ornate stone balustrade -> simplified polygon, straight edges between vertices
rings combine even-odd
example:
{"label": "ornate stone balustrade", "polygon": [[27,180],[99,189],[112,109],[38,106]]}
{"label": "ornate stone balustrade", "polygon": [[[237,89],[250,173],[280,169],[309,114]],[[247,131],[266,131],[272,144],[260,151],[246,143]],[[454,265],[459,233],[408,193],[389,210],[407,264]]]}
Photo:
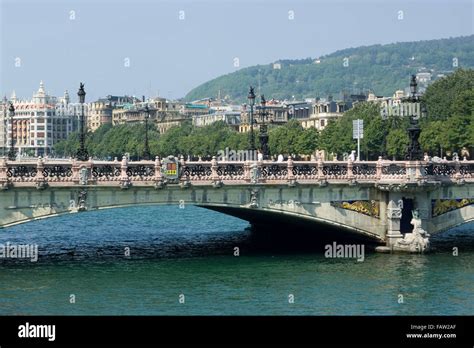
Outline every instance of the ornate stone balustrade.
{"label": "ornate stone balustrade", "polygon": [[[185,161],[182,157],[178,162],[179,180],[170,183],[181,183],[201,185],[212,184],[248,184],[319,183],[377,183],[450,182],[461,183],[467,181],[474,181],[474,161],[451,161],[438,163],[418,161],[389,161],[385,160],[352,162],[334,161],[294,161],[290,158],[287,162],[274,162],[270,161],[254,162],[247,161],[243,162],[229,161],[218,162],[214,157],[212,161]],[[35,161],[9,161],[5,158],[0,158],[0,187],[5,188],[16,185],[42,188],[48,185],[121,185],[126,188],[132,185],[149,185],[166,182],[166,177],[162,171],[162,161],[158,158],[153,161],[128,161],[125,157],[120,161],[99,161],[91,160],[83,162],[72,159],[47,159],[39,158]]]}

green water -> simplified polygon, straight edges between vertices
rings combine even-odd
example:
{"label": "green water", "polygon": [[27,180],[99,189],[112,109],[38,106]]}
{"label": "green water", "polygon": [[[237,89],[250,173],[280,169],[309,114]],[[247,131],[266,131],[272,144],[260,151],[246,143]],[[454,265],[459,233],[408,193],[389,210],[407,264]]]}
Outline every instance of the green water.
{"label": "green water", "polygon": [[[367,253],[362,263],[352,259],[327,259],[319,249],[314,251],[267,247],[263,248],[253,241],[246,222],[220,214],[193,207],[180,210],[175,207],[136,207],[66,216],[17,226],[1,231],[0,243],[38,243],[40,251],[38,263],[22,260],[0,260],[0,315],[9,315],[291,315],[474,315],[474,228],[472,224],[433,238],[434,251],[426,255],[394,255]],[[455,246],[459,248],[459,256],[453,256],[451,249]],[[124,257],[123,249],[129,247],[131,252],[130,257]],[[233,256],[235,246],[240,248],[240,256]],[[184,295],[184,303],[180,303],[180,295]],[[70,303],[72,293],[76,303]]]}

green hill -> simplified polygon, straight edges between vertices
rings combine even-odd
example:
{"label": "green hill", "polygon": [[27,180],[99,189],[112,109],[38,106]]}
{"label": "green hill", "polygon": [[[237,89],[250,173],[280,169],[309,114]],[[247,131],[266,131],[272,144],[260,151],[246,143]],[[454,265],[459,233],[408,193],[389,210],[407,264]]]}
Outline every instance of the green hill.
{"label": "green hill", "polygon": [[[282,99],[287,98],[324,97],[330,94],[337,96],[340,92],[353,93],[370,90],[378,95],[391,96],[395,90],[407,87],[409,80],[409,75],[426,69],[432,73],[434,79],[439,74],[445,74],[454,70],[453,60],[457,59],[458,67],[474,68],[474,35],[455,38],[365,46],[340,50],[326,56],[296,60],[280,60],[281,69],[274,69],[274,64],[259,65],[241,69],[237,71],[211,80],[191,90],[185,97],[187,101],[210,97],[216,97],[220,89],[222,97],[228,95],[234,101],[243,102],[246,98],[249,85],[258,86],[259,82],[263,93],[269,98],[275,98]],[[344,65],[345,57],[348,64]]]}

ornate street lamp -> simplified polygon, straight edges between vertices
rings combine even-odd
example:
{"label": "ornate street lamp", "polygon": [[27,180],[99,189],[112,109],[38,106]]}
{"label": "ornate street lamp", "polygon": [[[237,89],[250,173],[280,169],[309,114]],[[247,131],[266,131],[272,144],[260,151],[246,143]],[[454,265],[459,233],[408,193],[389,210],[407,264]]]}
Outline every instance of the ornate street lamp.
{"label": "ornate street lamp", "polygon": [[261,149],[264,160],[268,159],[269,153],[268,144],[268,140],[267,125],[265,122],[268,116],[268,114],[266,111],[266,101],[264,95],[261,95],[261,99],[260,118],[261,122],[259,128],[260,133],[259,136]]}
{"label": "ornate street lamp", "polygon": [[14,140],[13,127],[14,123],[15,109],[12,102],[10,102],[9,111],[10,120],[11,128],[11,133],[10,148],[8,154],[8,158],[10,161],[14,161],[16,159],[16,155],[14,147]]}
{"label": "ornate street lamp", "polygon": [[78,93],[79,101],[81,105],[80,128],[80,147],[78,151],[77,150],[76,158],[80,161],[86,161],[89,159],[89,155],[85,147],[85,132],[84,107],[85,97],[86,93],[84,89],[84,84],[80,82],[80,87]]}
{"label": "ornate street lamp", "polygon": [[79,90],[77,94],[79,98],[79,102],[81,105],[81,118],[79,124],[79,150],[77,151],[76,158],[80,161],[89,161],[89,155],[86,149],[86,134],[84,122],[84,102],[86,98],[86,92],[84,89],[84,84],[81,82],[79,85]]}
{"label": "ornate street lamp", "polygon": [[255,151],[255,140],[253,130],[253,125],[254,121],[253,116],[253,109],[255,102],[255,96],[254,89],[251,85],[248,96],[248,99],[250,107],[250,116],[249,120],[250,126],[250,136],[249,134],[250,149],[251,151]]}
{"label": "ornate street lamp", "polygon": [[7,126],[7,106],[8,104],[6,96],[4,96],[3,101],[3,121],[2,119],[3,124],[2,127],[3,125],[2,131],[3,129],[3,139],[2,152],[2,156],[5,156],[7,144],[8,135]]}
{"label": "ornate street lamp", "polygon": [[148,105],[146,105],[145,108],[145,113],[146,111],[145,118],[145,140],[143,158],[146,160],[150,160],[151,157],[150,152],[148,138],[148,120],[150,117],[150,111]]}
{"label": "ornate street lamp", "polygon": [[417,95],[417,85],[416,76],[412,74],[410,84],[410,88],[411,96],[412,100],[417,100],[418,96]]}
{"label": "ornate street lamp", "polygon": [[[419,138],[421,131],[418,121],[420,115],[413,115],[413,108],[411,108],[412,113],[410,116],[410,125],[408,129],[409,139],[409,144],[406,155],[406,159],[411,161],[422,160],[423,158],[423,153],[419,142]],[[421,101],[417,93],[417,85],[416,76],[412,74],[410,84],[410,97],[405,100],[413,105],[417,104]]]}

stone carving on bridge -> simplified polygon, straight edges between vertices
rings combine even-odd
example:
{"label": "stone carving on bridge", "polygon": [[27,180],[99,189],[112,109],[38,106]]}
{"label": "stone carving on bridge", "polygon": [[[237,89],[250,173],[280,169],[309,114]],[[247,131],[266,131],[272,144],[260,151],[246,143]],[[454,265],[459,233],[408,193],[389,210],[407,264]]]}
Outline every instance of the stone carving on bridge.
{"label": "stone carving on bridge", "polygon": [[331,205],[335,207],[349,210],[373,217],[379,218],[380,215],[379,210],[380,202],[375,200],[356,200],[354,201],[331,201]]}
{"label": "stone carving on bridge", "polygon": [[52,178],[54,177],[59,178],[72,177],[72,171],[70,167],[59,165],[55,165],[53,166],[49,166],[44,168],[42,172],[43,176]]}
{"label": "stone carving on bridge", "polygon": [[127,176],[130,177],[151,177],[155,175],[155,171],[153,166],[149,166],[139,165],[138,166],[128,167],[126,171]]}
{"label": "stone carving on bridge", "polygon": [[81,190],[78,195],[78,211],[83,211],[87,210],[86,206],[87,192],[86,190]]}
{"label": "stone carving on bridge", "polygon": [[210,178],[212,174],[212,171],[210,166],[206,166],[199,164],[195,165],[188,165],[183,168],[183,170],[182,174],[187,177],[196,177],[204,179],[206,178]]}
{"label": "stone carving on bridge", "polygon": [[42,190],[47,188],[48,186],[48,182],[43,178],[41,178],[36,181],[36,187],[38,190]]}
{"label": "stone carving on bridge", "polygon": [[318,174],[316,166],[311,166],[307,164],[302,164],[304,165],[294,165],[292,172],[294,176],[302,177],[307,176],[315,176]]}
{"label": "stone carving on bridge", "polygon": [[441,163],[430,163],[422,168],[425,175],[446,176],[450,176],[454,174],[455,174],[456,170],[455,165],[451,164]]}
{"label": "stone carving on bridge", "polygon": [[260,176],[260,172],[258,166],[259,165],[255,162],[253,162],[250,167],[250,173],[251,183],[254,184],[258,183],[258,180]]}
{"label": "stone carving on bridge", "polygon": [[469,205],[474,204],[474,199],[463,198],[461,199],[440,199],[432,200],[432,216],[434,217],[439,216],[448,212],[455,210],[460,209]]}
{"label": "stone carving on bridge", "polygon": [[[169,156],[163,159],[160,164],[160,161],[155,165],[161,172],[156,172],[157,176],[157,180],[155,182],[155,188],[160,189],[164,187],[168,184],[175,184],[179,183],[180,170],[183,173],[184,171],[182,168],[180,169],[179,164],[179,159],[173,156]],[[188,174],[187,172],[184,174]]]}
{"label": "stone carving on bridge", "polygon": [[474,177],[474,164],[466,164],[461,162],[459,169],[459,172],[462,176],[467,177]]}
{"label": "stone carving on bridge", "polygon": [[354,164],[352,168],[352,173],[353,175],[366,176],[375,175],[376,173],[376,167],[372,165],[364,164]]}
{"label": "stone carving on bridge", "polygon": [[331,176],[331,177],[346,176],[347,174],[347,166],[346,164],[342,165],[337,164],[334,164],[330,165],[324,165],[322,171],[324,175]]}
{"label": "stone carving on bridge", "polygon": [[257,189],[252,189],[250,192],[250,200],[249,207],[252,208],[257,208],[259,207],[258,200],[259,194],[259,190]]}
{"label": "stone carving on bridge", "polygon": [[218,166],[217,169],[217,175],[231,178],[238,177],[243,177],[244,173],[244,169],[243,166],[239,165],[231,164],[226,164],[228,165]]}
{"label": "stone carving on bridge", "polygon": [[412,193],[432,191],[438,188],[442,184],[439,182],[430,182],[428,186],[423,180],[418,182],[414,182],[392,183],[376,183],[375,186],[378,189],[382,191],[397,192],[407,192]]}
{"label": "stone carving on bridge", "polygon": [[413,253],[422,253],[428,251],[430,246],[429,239],[430,236],[421,226],[422,221],[419,215],[418,210],[412,210],[412,219],[410,223],[413,225],[413,231],[410,233],[406,233],[403,238],[399,240],[393,245],[392,249],[395,251],[401,251]]}
{"label": "stone carving on bridge", "polygon": [[37,171],[36,167],[32,166],[28,166],[20,165],[21,166],[17,166],[9,168],[8,167],[7,173],[7,177],[11,177],[16,178],[18,177],[23,178],[32,178],[36,177],[37,173]]}
{"label": "stone carving on bridge", "polygon": [[92,176],[95,178],[107,178],[107,179],[115,177],[119,177],[121,173],[120,169],[121,168],[110,165],[107,165],[103,166],[99,166],[101,167],[94,166],[92,169]]}
{"label": "stone carving on bridge", "polygon": [[398,176],[402,176],[406,175],[406,167],[396,164],[390,164],[387,166],[382,167],[382,174],[387,175]]}
{"label": "stone carving on bridge", "polygon": [[388,205],[387,212],[387,217],[390,219],[401,219],[402,217],[403,202],[404,201],[400,200],[396,203],[392,200],[391,200]]}
{"label": "stone carving on bridge", "polygon": [[277,165],[279,164],[272,164],[270,165],[266,165],[262,166],[261,175],[263,178],[267,178],[272,177],[272,178],[285,180],[287,178],[288,170],[287,165],[285,164]]}
{"label": "stone carving on bridge", "polygon": [[127,178],[122,178],[120,181],[120,188],[125,190],[126,189],[130,188],[132,186],[132,182],[131,182],[130,178],[126,177]]}
{"label": "stone carving on bridge", "polygon": [[0,190],[4,191],[9,189],[12,185],[8,180],[6,180],[0,179]]}
{"label": "stone carving on bridge", "polygon": [[79,181],[80,185],[87,185],[88,181],[88,169],[86,167],[82,167],[79,172],[80,176],[80,177]]}

